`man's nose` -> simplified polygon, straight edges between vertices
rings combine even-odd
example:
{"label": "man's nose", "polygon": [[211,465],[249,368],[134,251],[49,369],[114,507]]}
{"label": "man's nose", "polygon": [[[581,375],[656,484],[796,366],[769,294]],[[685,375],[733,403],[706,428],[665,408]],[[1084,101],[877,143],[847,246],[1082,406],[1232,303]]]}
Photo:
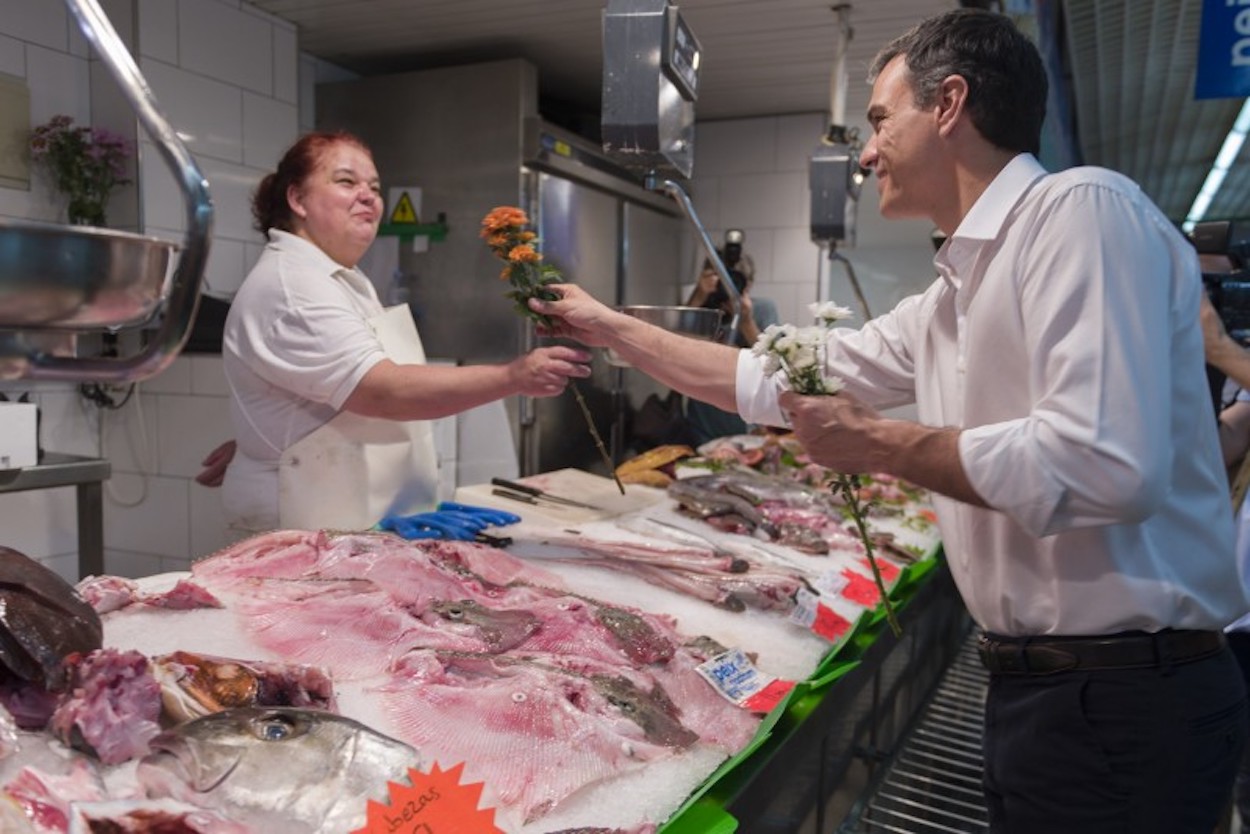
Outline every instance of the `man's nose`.
{"label": "man's nose", "polygon": [[860,166],[866,170],[870,171],[874,168],[877,155],[874,136],[868,140],[860,154],[859,161]]}

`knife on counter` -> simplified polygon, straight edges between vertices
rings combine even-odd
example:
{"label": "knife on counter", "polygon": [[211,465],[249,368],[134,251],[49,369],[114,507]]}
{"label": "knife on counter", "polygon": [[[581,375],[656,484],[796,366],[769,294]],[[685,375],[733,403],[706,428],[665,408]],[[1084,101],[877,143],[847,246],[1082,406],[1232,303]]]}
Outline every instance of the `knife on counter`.
{"label": "knife on counter", "polygon": [[543,490],[524,484],[497,477],[492,477],[490,482],[493,485],[520,495],[510,495],[501,490],[495,490],[493,494],[502,497],[510,498],[528,503],[537,503],[540,499],[563,505],[599,511],[601,507],[548,493]]}

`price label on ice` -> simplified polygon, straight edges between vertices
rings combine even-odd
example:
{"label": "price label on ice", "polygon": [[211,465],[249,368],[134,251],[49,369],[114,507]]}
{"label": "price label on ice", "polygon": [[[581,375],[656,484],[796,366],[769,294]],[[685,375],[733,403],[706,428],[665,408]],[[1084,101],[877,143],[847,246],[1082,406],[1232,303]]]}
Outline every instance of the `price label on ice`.
{"label": "price label on ice", "polygon": [[789,615],[790,621],[806,629],[831,642],[835,642],[851,628],[851,623],[823,602],[821,596],[801,588],[796,595],[796,605]]}
{"label": "price label on ice", "polygon": [[740,649],[731,649],[697,667],[697,671],[724,697],[739,706],[754,712],[766,713],[776,706],[793,687],[794,682],[781,680],[760,672]]}
{"label": "price label on ice", "polygon": [[813,585],[821,594],[826,594],[832,596],[840,594],[846,587],[849,581],[842,573],[833,571],[826,571],[816,578]]}

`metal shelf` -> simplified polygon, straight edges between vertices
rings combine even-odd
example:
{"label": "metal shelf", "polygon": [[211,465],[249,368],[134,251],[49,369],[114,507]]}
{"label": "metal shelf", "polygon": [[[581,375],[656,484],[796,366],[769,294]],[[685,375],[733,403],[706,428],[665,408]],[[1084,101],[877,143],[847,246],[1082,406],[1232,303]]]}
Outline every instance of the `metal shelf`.
{"label": "metal shelf", "polygon": [[988,675],[976,655],[975,636],[971,634],[938,685],[931,700],[877,780],[864,797],[859,814],[839,830],[844,834],[982,834],[990,829],[981,784],[983,768],[982,743]]}

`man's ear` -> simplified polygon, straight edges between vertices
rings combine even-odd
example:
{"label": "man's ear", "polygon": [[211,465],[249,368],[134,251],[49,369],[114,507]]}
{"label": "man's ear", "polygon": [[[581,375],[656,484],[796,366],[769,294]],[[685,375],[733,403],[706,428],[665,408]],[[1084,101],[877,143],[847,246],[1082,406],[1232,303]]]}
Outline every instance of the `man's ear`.
{"label": "man's ear", "polygon": [[936,107],[937,126],[940,133],[946,135],[958,124],[965,114],[969,91],[967,80],[959,75],[950,75],[943,80],[939,86]]}

